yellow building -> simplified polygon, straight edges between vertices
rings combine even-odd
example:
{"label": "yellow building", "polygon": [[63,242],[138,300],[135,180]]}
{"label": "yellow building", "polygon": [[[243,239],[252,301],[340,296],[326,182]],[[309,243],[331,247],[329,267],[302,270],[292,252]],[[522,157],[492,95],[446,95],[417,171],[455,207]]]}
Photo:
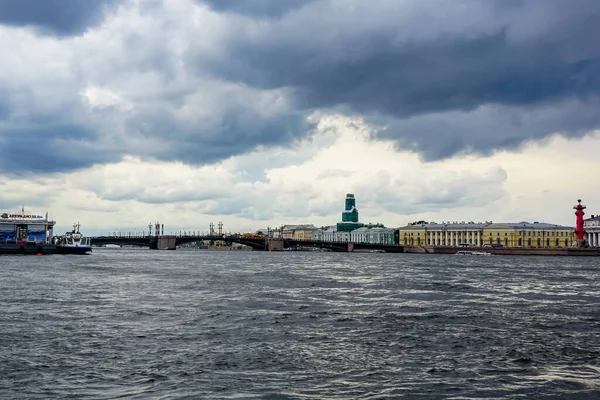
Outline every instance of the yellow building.
{"label": "yellow building", "polygon": [[433,223],[419,222],[399,229],[399,244],[407,246],[488,246],[540,248],[557,248],[572,247],[575,239],[574,227],[565,226],[538,222],[500,223],[487,222],[483,223],[468,222],[452,223]]}
{"label": "yellow building", "polygon": [[313,236],[313,232],[317,229],[315,226],[311,225],[299,225],[293,230],[293,234],[292,238],[295,240],[304,240],[308,241],[312,240]]}

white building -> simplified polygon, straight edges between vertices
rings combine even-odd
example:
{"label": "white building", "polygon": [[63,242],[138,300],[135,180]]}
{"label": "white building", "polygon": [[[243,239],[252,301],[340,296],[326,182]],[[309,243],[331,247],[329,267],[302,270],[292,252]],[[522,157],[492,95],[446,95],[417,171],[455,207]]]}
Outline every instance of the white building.
{"label": "white building", "polygon": [[369,229],[370,228],[364,227],[360,228],[358,228],[350,232],[350,240],[355,243],[369,243],[368,239]]}
{"label": "white building", "polygon": [[350,232],[350,241],[357,243],[380,244],[395,244],[395,230],[390,228],[380,227],[382,226],[373,227],[367,227],[358,228]]}
{"label": "white building", "polygon": [[339,242],[349,242],[375,244],[396,244],[395,230],[390,228],[386,228],[381,225],[367,226],[350,231],[338,231],[336,225],[319,228],[313,231],[313,240],[316,241]]}
{"label": "white building", "polygon": [[594,247],[600,247],[600,215],[591,215],[591,218],[584,220],[585,239],[589,246]]}
{"label": "white building", "polygon": [[323,241],[332,242],[336,241],[336,236],[337,228],[334,226],[329,226],[322,230]]}
{"label": "white building", "polygon": [[350,240],[350,238],[351,232],[345,231],[337,231],[332,235],[334,236],[334,240],[332,241],[339,242],[349,242]]}
{"label": "white building", "polygon": [[324,241],[324,233],[327,228],[331,228],[329,227],[320,227],[322,228],[318,228],[313,231],[313,239],[311,240],[318,241]]}
{"label": "white building", "polygon": [[382,244],[391,245],[396,244],[395,229],[380,227],[375,228],[369,229],[368,236],[368,243],[378,244]]}

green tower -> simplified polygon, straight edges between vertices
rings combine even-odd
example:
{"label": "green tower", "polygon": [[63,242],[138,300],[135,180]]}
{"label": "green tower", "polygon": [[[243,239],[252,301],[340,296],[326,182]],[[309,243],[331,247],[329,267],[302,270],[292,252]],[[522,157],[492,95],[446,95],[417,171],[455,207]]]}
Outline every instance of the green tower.
{"label": "green tower", "polygon": [[337,231],[343,231],[348,232],[361,227],[365,225],[359,222],[358,210],[356,207],[356,200],[353,194],[346,194],[345,203],[345,208],[342,214],[342,221],[337,224]]}

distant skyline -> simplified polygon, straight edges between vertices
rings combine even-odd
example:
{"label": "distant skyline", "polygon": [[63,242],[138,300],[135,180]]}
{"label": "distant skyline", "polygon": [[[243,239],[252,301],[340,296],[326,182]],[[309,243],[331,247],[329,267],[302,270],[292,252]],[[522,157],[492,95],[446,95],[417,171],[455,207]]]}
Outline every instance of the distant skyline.
{"label": "distant skyline", "polygon": [[50,212],[63,230],[80,221],[83,231],[100,234],[119,229],[141,230],[157,220],[165,224],[165,231],[208,230],[208,223],[223,221],[226,230],[250,230],[289,223],[335,224],[340,218],[346,193],[355,193],[361,221],[399,227],[415,220],[517,222],[522,220],[574,225],[573,206],[580,197],[587,206],[587,215],[600,214],[600,57],[596,39],[600,34],[600,2],[593,0],[491,0],[487,1],[353,0],[94,0],[0,1],[0,211]]}

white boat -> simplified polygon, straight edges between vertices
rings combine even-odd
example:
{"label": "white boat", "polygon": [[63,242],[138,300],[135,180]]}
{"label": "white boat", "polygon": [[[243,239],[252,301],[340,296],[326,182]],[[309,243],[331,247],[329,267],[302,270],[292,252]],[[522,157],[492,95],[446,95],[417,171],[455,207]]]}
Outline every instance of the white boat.
{"label": "white boat", "polygon": [[73,231],[67,232],[62,236],[55,238],[58,253],[79,253],[83,254],[92,251],[90,238],[85,236],[80,233],[80,224],[78,223],[73,225]]}
{"label": "white boat", "polygon": [[456,253],[456,255],[478,255],[487,256],[492,255],[492,254],[488,252],[478,251],[473,251],[461,250]]}

